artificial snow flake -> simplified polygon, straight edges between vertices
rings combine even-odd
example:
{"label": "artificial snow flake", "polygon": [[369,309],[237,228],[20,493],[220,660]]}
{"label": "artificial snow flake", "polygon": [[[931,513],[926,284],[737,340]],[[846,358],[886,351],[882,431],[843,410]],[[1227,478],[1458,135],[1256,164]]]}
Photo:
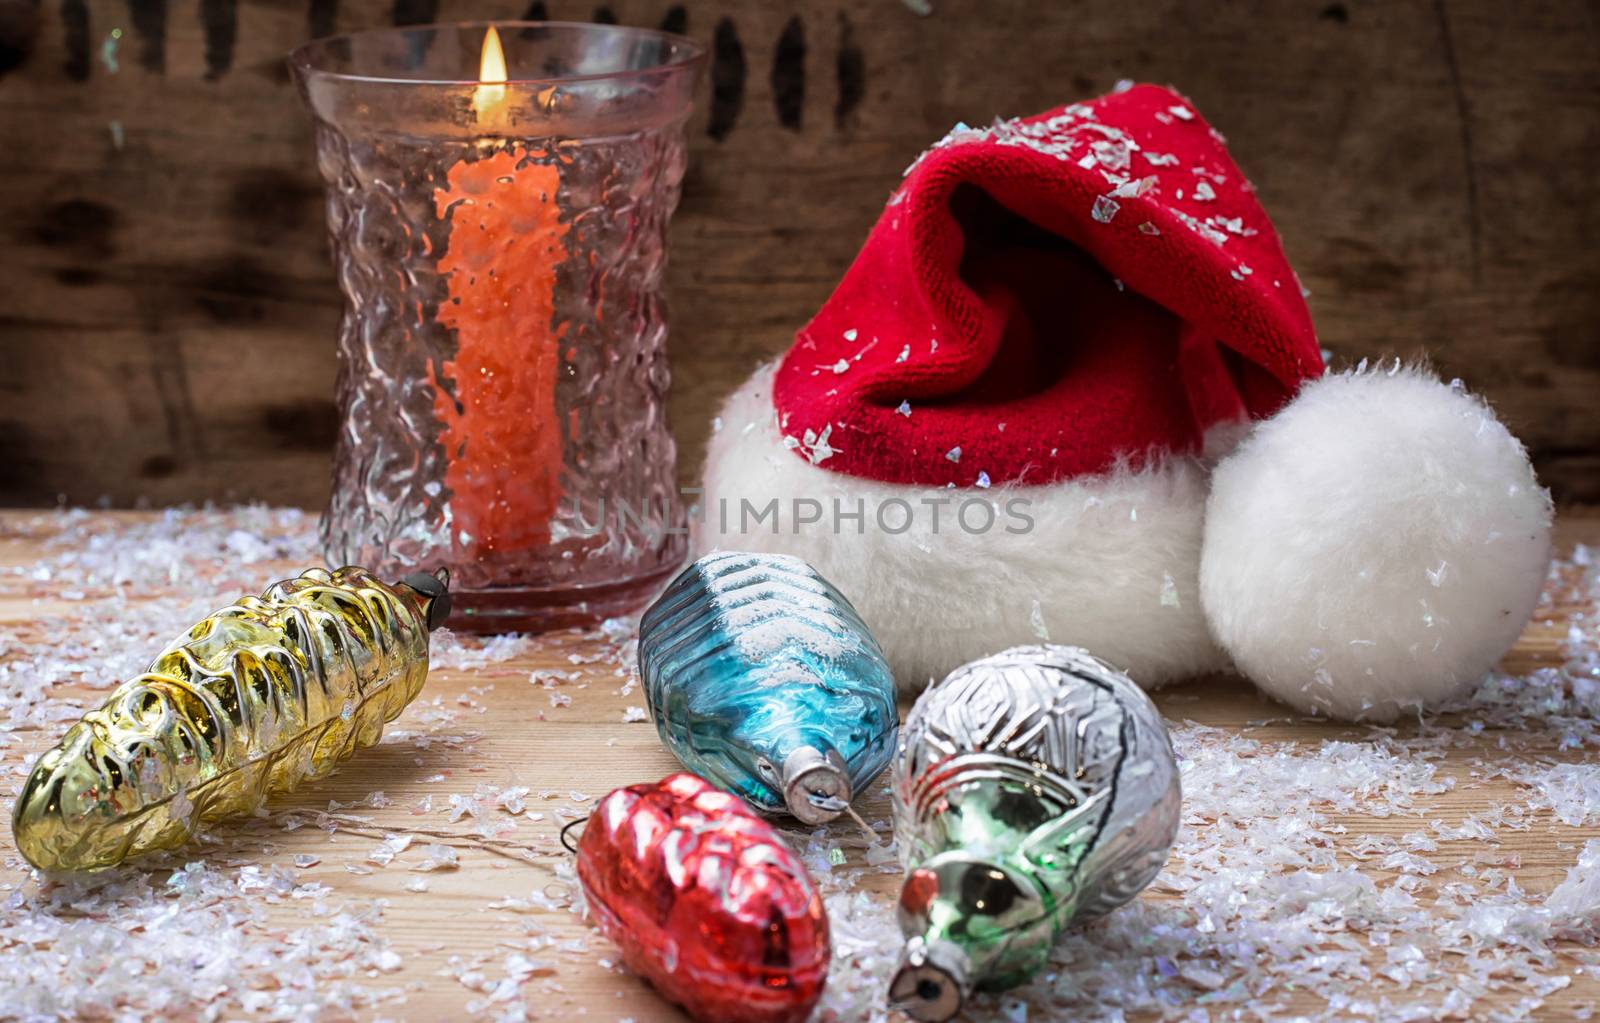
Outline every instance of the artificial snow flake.
{"label": "artificial snow flake", "polygon": [[1557,820],[1568,827],[1589,827],[1600,823],[1600,764],[1584,763],[1556,763],[1525,767],[1512,772],[1513,780],[1528,788],[1531,806],[1538,809],[1548,809]]}
{"label": "artificial snow flake", "polygon": [[1181,105],[1174,105],[1167,108],[1170,114],[1180,120],[1185,121],[1192,121],[1194,117],[1193,113],[1187,106]]}
{"label": "artificial snow flake", "polygon": [[854,327],[843,331],[843,338],[848,341],[853,341],[857,340],[858,332]]}
{"label": "artificial snow flake", "polygon": [[962,452],[959,445],[952,448],[945,454],[945,458],[952,463],[959,463]]}
{"label": "artificial snow flake", "polygon": [[1195,201],[1211,201],[1216,198],[1216,194],[1210,183],[1202,180],[1197,182],[1193,190],[1192,195]]}
{"label": "artificial snow flake", "polygon": [[903,400],[895,410],[895,412],[909,419],[912,414],[912,409],[908,400]]}
{"label": "artificial snow flake", "polygon": [[455,849],[446,845],[435,843],[423,847],[424,859],[416,865],[413,869],[417,871],[427,872],[458,869],[459,865],[459,858]]}
{"label": "artificial snow flake", "polygon": [[876,842],[868,847],[865,858],[869,866],[877,866],[898,865],[898,855],[894,841],[892,840],[886,843]]}
{"label": "artificial snow flake", "polygon": [[412,836],[401,834],[392,834],[386,836],[379,846],[369,853],[367,857],[368,862],[383,866],[391,862],[409,847],[412,841]]}
{"label": "artificial snow flake", "polygon": [[1152,236],[1157,236],[1161,233],[1159,228],[1153,223],[1147,221],[1139,224],[1138,229],[1141,233]]}
{"label": "artificial snow flake", "polygon": [[1130,179],[1119,185],[1111,191],[1110,196],[1114,198],[1133,198],[1141,196],[1155,188],[1159,180],[1153,175],[1137,179]]}
{"label": "artificial snow flake", "polygon": [[510,815],[520,815],[525,811],[526,805],[525,798],[531,790],[526,786],[509,786],[494,795],[494,804]]}
{"label": "artificial snow flake", "polygon": [[1160,593],[1160,604],[1164,607],[1176,608],[1182,606],[1174,578],[1170,572],[1164,572]]}
{"label": "artificial snow flake", "polygon": [[805,432],[802,439],[789,446],[801,448],[812,465],[819,464],[837,453],[838,449],[831,446],[830,439],[833,427],[830,423],[819,433],[808,428]]}
{"label": "artificial snow flake", "polygon": [[991,487],[991,480],[987,472],[980,471],[976,481],[976,487],[988,489],[987,488]]}
{"label": "artificial snow flake", "polygon": [[1575,865],[1569,869],[1566,878],[1550,893],[1543,906],[1548,919],[1557,930],[1591,942],[1600,934],[1600,840],[1588,839],[1578,857]]}
{"label": "artificial snow flake", "polygon": [[1091,215],[1094,220],[1103,224],[1110,223],[1120,208],[1120,204],[1108,196],[1102,195],[1095,198],[1091,211]]}
{"label": "artificial snow flake", "polygon": [[1214,228],[1230,234],[1245,237],[1253,236],[1258,233],[1255,229],[1246,227],[1242,217],[1229,217],[1214,216],[1208,218],[1206,223]]}
{"label": "artificial snow flake", "polygon": [[648,715],[644,707],[635,705],[626,708],[623,719],[625,723],[643,722],[648,720]]}
{"label": "artificial snow flake", "polygon": [[481,807],[476,799],[458,794],[451,794],[449,797],[450,811],[448,819],[453,823],[461,820],[465,815],[477,820],[484,815]]}
{"label": "artificial snow flake", "polygon": [[1177,210],[1171,210],[1172,215],[1193,231],[1220,248],[1228,241],[1228,235],[1195,218]]}
{"label": "artificial snow flake", "polygon": [[174,820],[189,828],[193,826],[192,816],[194,807],[193,803],[188,797],[186,784],[178,787],[169,804],[169,816]]}
{"label": "artificial snow flake", "polygon": [[485,638],[459,635],[447,629],[434,631],[430,638],[429,664],[433,669],[446,668],[460,670],[480,668],[525,656],[533,649],[536,642],[534,637],[516,634],[506,634]]}

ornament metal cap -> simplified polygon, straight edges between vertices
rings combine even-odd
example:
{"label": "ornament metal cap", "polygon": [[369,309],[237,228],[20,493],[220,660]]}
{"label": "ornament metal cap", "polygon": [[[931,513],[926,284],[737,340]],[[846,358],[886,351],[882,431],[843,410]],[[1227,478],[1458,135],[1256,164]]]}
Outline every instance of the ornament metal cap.
{"label": "ornament metal cap", "polygon": [[399,582],[423,598],[424,615],[430,632],[441,627],[449,616],[452,606],[452,598],[449,592],[449,573],[447,568],[441,568],[432,573],[418,572],[407,575]]}
{"label": "ornament metal cap", "polygon": [[786,757],[782,769],[783,796],[790,813],[804,824],[819,825],[834,820],[847,808],[852,796],[849,778],[839,754],[831,750],[825,755],[815,747],[810,745],[797,748]]}
{"label": "ornament metal cap", "polygon": [[889,995],[892,1004],[914,1019],[928,1023],[942,1023],[960,1013],[969,988],[967,955],[959,947],[949,942],[938,940],[930,943],[917,936],[906,944],[890,986]]}

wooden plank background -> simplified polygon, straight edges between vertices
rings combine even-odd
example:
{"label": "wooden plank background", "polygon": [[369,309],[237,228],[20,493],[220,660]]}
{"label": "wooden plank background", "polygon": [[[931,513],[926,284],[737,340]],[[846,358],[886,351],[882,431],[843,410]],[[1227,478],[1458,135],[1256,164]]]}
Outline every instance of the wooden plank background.
{"label": "wooden plank background", "polygon": [[710,44],[714,56],[692,125],[692,164],[672,237],[674,412],[686,477],[697,463],[713,404],[815,309],[847,264],[905,164],[957,120],[980,123],[1103,92],[1124,77],[1175,83],[1222,129],[1274,217],[1306,286],[1324,344],[1341,357],[1430,352],[1439,368],[1489,395],[1534,451],[1544,478],[1562,499],[1600,501],[1600,204],[1593,159],[1600,146],[1600,19],[1592,0],[1253,0],[1214,6],[1167,0],[934,0],[924,16],[922,0],[616,0],[209,0],[0,0],[0,504],[258,499],[315,506],[325,499],[339,300],[328,259],[308,119],[284,71],[283,54],[312,35],[398,23],[529,15],[674,27]]}

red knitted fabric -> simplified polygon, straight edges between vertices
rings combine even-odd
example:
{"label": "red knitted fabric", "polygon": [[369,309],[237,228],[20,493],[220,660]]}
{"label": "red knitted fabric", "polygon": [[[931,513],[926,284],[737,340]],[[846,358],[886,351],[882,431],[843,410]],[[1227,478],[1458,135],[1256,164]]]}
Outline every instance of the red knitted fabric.
{"label": "red knitted fabric", "polygon": [[1323,367],[1308,312],[1273,227],[1217,134],[1182,97],[1158,86],[1141,86],[982,131],[959,128],[914,164],[837,289],[786,355],[775,378],[774,401],[787,445],[824,468],[874,480],[933,485],[1015,481],[1036,484],[1104,471],[1122,458],[1138,466],[1154,453],[1198,451],[1207,427],[1233,419],[1268,416]]}

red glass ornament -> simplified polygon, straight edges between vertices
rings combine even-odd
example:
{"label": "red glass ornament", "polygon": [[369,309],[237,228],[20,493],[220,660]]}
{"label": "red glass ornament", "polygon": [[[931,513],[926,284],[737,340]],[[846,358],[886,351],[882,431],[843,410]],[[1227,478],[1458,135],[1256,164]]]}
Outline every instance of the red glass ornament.
{"label": "red glass ornament", "polygon": [[829,928],[821,900],[799,860],[771,826],[739,799],[688,773],[676,773],[660,782],[619,788],[602,799],[578,842],[577,869],[590,909],[606,936],[620,947],[629,966],[702,1023],[804,1023],[822,993],[830,959]]}

